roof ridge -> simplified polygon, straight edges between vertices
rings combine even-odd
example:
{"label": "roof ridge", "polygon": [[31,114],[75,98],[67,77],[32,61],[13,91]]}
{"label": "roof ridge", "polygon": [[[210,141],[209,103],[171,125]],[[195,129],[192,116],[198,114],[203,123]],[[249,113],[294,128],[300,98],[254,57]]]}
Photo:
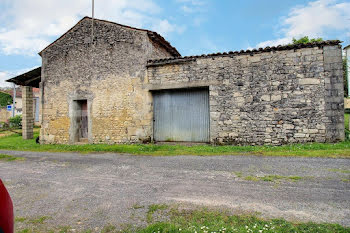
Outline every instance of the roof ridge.
{"label": "roof ridge", "polygon": [[[126,25],[120,24],[112,21],[101,19],[94,18],[93,17],[94,21],[98,21],[108,23],[114,24],[123,27],[128,28],[134,30],[142,31],[147,32],[147,33],[150,38],[150,34],[152,34],[156,36],[154,37],[159,37],[159,39],[155,41],[158,42],[165,47],[166,50],[174,56],[177,57],[181,56],[181,55],[177,50],[175,47],[171,46],[171,44],[163,37],[159,34],[157,32],[146,29],[144,29],[133,27]],[[43,51],[44,51],[50,47],[55,43],[62,38],[85,19],[92,19],[92,17],[86,16],[85,16],[80,20],[72,27],[63,34],[58,38],[47,46],[42,50],[39,53],[39,55],[41,55]]]}
{"label": "roof ridge", "polygon": [[313,42],[302,44],[291,44],[285,45],[271,46],[273,47],[268,46],[264,48],[252,49],[251,51],[250,49],[237,51],[221,52],[208,54],[196,55],[192,56],[176,57],[172,58],[154,59],[148,60],[148,64],[151,65],[157,63],[170,61],[181,60],[192,60],[196,58],[214,57],[217,56],[230,56],[234,55],[253,54],[265,52],[274,51],[288,50],[306,48],[310,48],[318,46],[331,45],[337,45],[343,42],[339,40],[327,40],[325,41],[317,42]]}

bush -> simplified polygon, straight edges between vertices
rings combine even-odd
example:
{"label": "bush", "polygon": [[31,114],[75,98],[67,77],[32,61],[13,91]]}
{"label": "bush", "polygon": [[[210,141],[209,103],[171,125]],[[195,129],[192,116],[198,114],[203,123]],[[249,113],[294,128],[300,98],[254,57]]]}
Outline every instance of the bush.
{"label": "bush", "polygon": [[10,118],[9,121],[10,127],[21,128],[22,124],[22,117],[21,115],[17,115],[15,116]]}
{"label": "bush", "polygon": [[305,36],[298,39],[294,38],[293,39],[293,43],[291,43],[295,45],[298,44],[303,44],[315,42],[321,42],[324,40],[321,38],[311,38],[311,39],[307,36]]}
{"label": "bush", "polygon": [[9,126],[7,122],[0,122],[0,127],[1,129],[5,129],[9,128]]}
{"label": "bush", "polygon": [[6,93],[0,92],[0,106],[2,107],[6,107],[8,105],[12,104],[12,100],[13,102],[11,95]]}

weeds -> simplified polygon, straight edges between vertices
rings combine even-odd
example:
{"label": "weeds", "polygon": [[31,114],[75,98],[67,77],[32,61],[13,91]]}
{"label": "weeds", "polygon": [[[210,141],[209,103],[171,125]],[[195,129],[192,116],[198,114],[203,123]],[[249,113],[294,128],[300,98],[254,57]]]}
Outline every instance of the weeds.
{"label": "weeds", "polygon": [[153,204],[149,206],[148,209],[146,217],[148,223],[153,221],[153,214],[158,211],[166,210],[168,207],[168,205],[164,204]]}
{"label": "weeds", "polygon": [[22,157],[17,157],[12,155],[2,154],[0,154],[0,162],[1,160],[4,161],[8,161],[6,162],[15,161],[21,161],[26,159]]}
{"label": "weeds", "polygon": [[238,177],[243,177],[243,179],[247,180],[248,181],[257,181],[274,182],[278,182],[283,180],[284,181],[290,181],[295,182],[300,180],[304,178],[303,177],[297,176],[288,176],[274,175],[258,176],[251,176],[253,175],[245,176],[244,178],[242,175]]}
{"label": "weeds", "polygon": [[337,172],[349,174],[350,172],[350,170],[342,169],[327,169],[332,172]]}

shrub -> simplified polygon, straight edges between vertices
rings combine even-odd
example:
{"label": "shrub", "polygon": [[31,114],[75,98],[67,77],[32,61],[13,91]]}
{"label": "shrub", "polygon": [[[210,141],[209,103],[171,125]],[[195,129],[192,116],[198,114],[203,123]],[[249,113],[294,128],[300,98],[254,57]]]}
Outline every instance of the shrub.
{"label": "shrub", "polygon": [[2,107],[6,107],[8,105],[12,104],[12,99],[11,95],[6,93],[0,92],[0,106]]}
{"label": "shrub", "polygon": [[22,116],[20,115],[15,115],[17,116],[12,117],[9,119],[10,127],[21,128],[22,124]]}
{"label": "shrub", "polygon": [[314,42],[321,42],[324,40],[321,38],[311,38],[311,39],[307,36],[305,36],[298,39],[294,38],[293,39],[293,43],[291,44],[304,44]]}
{"label": "shrub", "polygon": [[9,128],[9,126],[7,122],[0,122],[0,127],[1,129],[5,129]]}

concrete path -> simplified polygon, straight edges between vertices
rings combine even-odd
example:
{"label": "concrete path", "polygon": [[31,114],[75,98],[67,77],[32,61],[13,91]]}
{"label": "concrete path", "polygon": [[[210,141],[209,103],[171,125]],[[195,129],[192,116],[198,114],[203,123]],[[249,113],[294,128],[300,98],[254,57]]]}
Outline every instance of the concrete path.
{"label": "concrete path", "polygon": [[[224,206],[238,212],[256,211],[267,217],[282,217],[289,220],[300,221],[335,222],[350,227],[350,159],[339,159],[283,157],[231,156],[183,156],[161,157],[125,155],[117,154],[89,154],[85,155],[74,153],[51,153],[0,151],[2,153],[26,157],[24,161],[5,162],[0,160],[0,177],[5,183],[14,201],[16,216],[32,217],[41,216],[52,216],[52,223],[59,226],[66,225],[83,228],[87,227],[92,229],[110,224],[117,225],[128,223],[137,224],[143,221],[135,216],[133,206],[145,206],[157,203],[172,203],[177,202],[210,206]],[[279,175],[280,180],[262,181],[268,175]],[[295,176],[294,181],[287,176]],[[147,207],[140,210],[146,212]]]}

